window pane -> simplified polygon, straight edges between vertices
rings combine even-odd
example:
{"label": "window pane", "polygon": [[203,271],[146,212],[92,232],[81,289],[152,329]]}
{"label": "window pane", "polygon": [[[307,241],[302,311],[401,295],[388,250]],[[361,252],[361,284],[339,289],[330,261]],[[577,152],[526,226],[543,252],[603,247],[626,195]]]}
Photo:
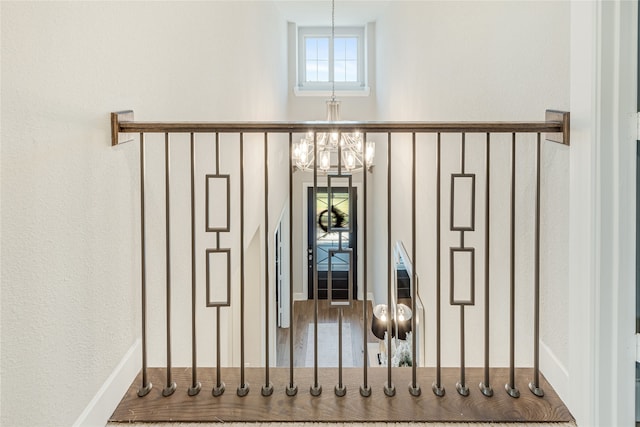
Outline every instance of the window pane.
{"label": "window pane", "polygon": [[318,40],[315,38],[306,38],[306,47],[305,45],[306,53],[306,59],[309,60],[317,60],[318,58],[317,53],[318,49],[317,48]]}
{"label": "window pane", "polygon": [[329,62],[327,61],[318,61],[317,64],[317,79],[314,81],[323,82],[328,82],[329,80]]}
{"label": "window pane", "polygon": [[318,38],[317,41],[317,59],[320,60],[328,60],[329,58],[329,38]]}
{"label": "window pane", "polygon": [[357,61],[353,60],[355,61],[346,61],[345,74],[345,81],[351,82],[355,82],[358,81],[358,72]]}
{"label": "window pane", "polygon": [[329,82],[329,77],[328,59],[329,57],[329,38],[325,37],[308,37],[305,39],[306,57],[305,68],[306,82]]}
{"label": "window pane", "polygon": [[306,60],[328,60],[329,56],[329,50],[328,52],[329,43],[329,39],[325,37],[305,37]]}
{"label": "window pane", "polygon": [[345,59],[350,60],[357,60],[357,38],[349,38],[345,39]]}
{"label": "window pane", "polygon": [[306,66],[306,82],[329,82],[329,72],[328,61],[307,61]]}
{"label": "window pane", "polygon": [[336,60],[334,63],[334,78],[336,82],[342,82],[346,81],[346,62],[342,60]]}
{"label": "window pane", "polygon": [[334,41],[334,58],[337,60],[341,60],[345,59],[345,38],[335,38]]}
{"label": "window pane", "polygon": [[318,77],[318,70],[317,61],[309,61],[309,59],[306,63],[306,81],[317,81]]}

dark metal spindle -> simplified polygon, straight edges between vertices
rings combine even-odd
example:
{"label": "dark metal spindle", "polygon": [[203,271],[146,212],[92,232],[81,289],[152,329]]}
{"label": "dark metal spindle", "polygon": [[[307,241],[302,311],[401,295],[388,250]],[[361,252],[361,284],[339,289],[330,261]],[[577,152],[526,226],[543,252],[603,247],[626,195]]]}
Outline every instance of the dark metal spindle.
{"label": "dark metal spindle", "polygon": [[[460,395],[465,396],[469,396],[469,390],[465,380],[465,306],[463,303],[460,307],[460,381],[456,384],[456,388]],[[466,133],[462,133],[461,150],[461,173],[464,175],[465,171],[466,137]],[[464,230],[460,230],[460,247],[464,249]],[[453,209],[450,216],[453,218]],[[472,276],[474,273],[472,270],[471,272]]]}
{"label": "dark metal spindle", "polygon": [[387,296],[387,304],[389,308],[388,313],[389,313],[387,327],[387,370],[388,374],[387,381],[384,386],[384,394],[390,397],[395,396],[395,386],[392,382],[392,369],[391,365],[392,343],[392,321],[395,310],[392,306],[391,290],[392,286],[392,259],[391,211],[391,169],[392,165],[391,156],[391,134],[389,131],[387,141],[387,221],[388,225],[387,230],[387,259],[388,273]]}
{"label": "dark metal spindle", "polygon": [[171,268],[170,245],[170,163],[169,140],[169,134],[165,132],[165,208],[166,260],[166,329],[167,351],[167,363],[166,386],[163,390],[162,395],[166,397],[171,395],[175,392],[177,385],[172,379],[171,370],[171,279]]}
{"label": "dark metal spindle", "polygon": [[137,393],[139,397],[146,396],[150,391],[152,387],[152,383],[148,381],[147,374],[147,351],[146,328],[146,260],[145,233],[145,178],[146,180],[145,167],[144,134],[140,132],[140,183],[141,205],[141,289],[142,311],[141,333],[142,337],[142,384]]}
{"label": "dark metal spindle", "polygon": [[269,171],[268,164],[268,134],[266,131],[264,134],[264,216],[265,260],[265,383],[262,387],[261,392],[263,396],[270,396],[273,392],[273,385],[269,379],[269,328],[270,324],[269,313],[269,287],[270,283],[269,278],[269,223],[268,217],[269,213],[268,207],[269,203],[268,182],[268,175]]}
{"label": "dark metal spindle", "polygon": [[[215,146],[216,158],[216,175],[219,175],[220,171],[220,161],[219,140],[219,133],[216,132]],[[220,249],[220,232],[216,232],[216,241],[217,249]],[[226,203],[230,203],[229,199]]]}
{"label": "dark metal spindle", "polygon": [[535,228],[535,259],[534,282],[535,289],[534,302],[534,363],[533,380],[529,385],[530,390],[538,397],[544,397],[544,392],[539,385],[539,334],[540,312],[540,200],[541,196],[540,192],[541,184],[541,134],[537,133],[536,156],[536,205]]}
{"label": "dark metal spindle", "polygon": [[312,202],[312,215],[314,219],[314,223],[312,231],[312,264],[314,295],[314,382],[310,389],[311,396],[320,396],[322,389],[318,382],[318,283],[317,260],[317,227],[314,225],[317,217],[317,178],[318,148],[317,133],[314,131],[314,154]]}
{"label": "dark metal spindle", "polygon": [[240,344],[241,348],[240,353],[240,384],[237,389],[237,395],[244,398],[249,392],[249,385],[245,380],[245,348],[244,333],[245,317],[244,313],[245,309],[245,279],[244,246],[245,242],[244,235],[244,151],[244,134],[240,133],[240,218],[240,268],[241,272],[240,295]]}
{"label": "dark metal spindle", "polygon": [[465,378],[465,330],[464,326],[465,322],[465,306],[461,304],[460,308],[461,340],[460,344],[461,348],[460,363],[460,367],[461,371],[460,376],[460,381],[455,385],[459,393],[464,396],[469,396],[469,390],[466,385]]}
{"label": "dark metal spindle", "polygon": [[289,133],[289,344],[290,378],[289,384],[286,389],[286,394],[289,396],[295,396],[298,390],[297,386],[294,382],[294,352],[293,348],[294,337],[293,330],[294,326],[293,319],[293,238],[293,155],[293,141],[292,133]]}
{"label": "dark metal spindle", "polygon": [[416,135],[414,131],[412,134],[412,256],[411,256],[413,264],[412,271],[412,332],[412,381],[409,385],[409,393],[414,396],[418,396],[422,393],[420,387],[417,383],[417,358],[416,327],[417,323],[416,320],[417,314],[416,310],[417,288],[417,259],[416,255],[417,251],[416,232],[416,175],[417,171],[416,148]]}
{"label": "dark metal spindle", "polygon": [[339,381],[335,388],[335,394],[339,397],[345,396],[346,392],[346,388],[343,383],[342,367],[343,363],[342,356],[342,349],[343,345],[342,340],[343,311],[342,306],[339,310],[339,318],[338,325],[339,329],[338,334],[338,341],[339,345],[338,352],[338,365]]}
{"label": "dark metal spindle", "polygon": [[191,289],[192,299],[192,304],[191,308],[192,312],[192,384],[188,390],[188,396],[196,396],[201,390],[201,384],[197,379],[196,324],[196,258],[195,254],[196,250],[195,233],[195,148],[194,133],[190,133],[191,181],[191,265],[192,285]]}
{"label": "dark metal spindle", "polygon": [[[219,305],[216,309],[216,384],[212,391],[212,396],[217,397],[223,394],[225,390],[225,383],[221,381],[221,348],[220,335],[221,337],[220,328],[220,308]],[[219,175],[220,171],[220,161],[219,138],[219,133],[216,133],[215,146],[215,153],[216,175]],[[220,232],[216,232],[216,248],[220,250]],[[228,204],[230,201],[227,201]]]}
{"label": "dark metal spindle", "polygon": [[510,396],[516,398],[520,395],[519,391],[515,385],[515,293],[515,191],[516,149],[516,134],[512,132],[511,157],[511,190],[510,213],[510,355],[509,378],[509,382],[505,385],[505,389]]}
{"label": "dark metal spindle", "polygon": [[221,364],[220,325],[220,307],[216,307],[216,384],[212,392],[213,396],[217,397],[223,394],[225,390],[225,383],[221,381]]}
{"label": "dark metal spindle", "polygon": [[362,156],[364,164],[363,167],[363,201],[364,205],[363,224],[363,282],[364,286],[363,295],[363,348],[364,352],[363,375],[363,385],[360,386],[360,396],[367,397],[371,396],[371,388],[368,384],[368,373],[367,369],[368,365],[368,334],[369,326],[367,321],[368,303],[368,281],[367,240],[367,174],[368,172],[366,162],[366,148],[367,134],[363,132]]}
{"label": "dark metal spindle", "polygon": [[485,296],[484,319],[484,381],[479,384],[480,389],[484,395],[489,397],[493,395],[493,391],[490,382],[489,360],[490,354],[489,350],[490,332],[489,326],[490,324],[490,270],[490,231],[490,133],[486,133],[486,140],[485,168],[486,178],[485,207]]}
{"label": "dark metal spindle", "polygon": [[433,393],[439,396],[444,396],[445,390],[441,382],[441,133],[437,133],[437,140],[436,167],[437,172],[436,177],[436,379],[432,386]]}

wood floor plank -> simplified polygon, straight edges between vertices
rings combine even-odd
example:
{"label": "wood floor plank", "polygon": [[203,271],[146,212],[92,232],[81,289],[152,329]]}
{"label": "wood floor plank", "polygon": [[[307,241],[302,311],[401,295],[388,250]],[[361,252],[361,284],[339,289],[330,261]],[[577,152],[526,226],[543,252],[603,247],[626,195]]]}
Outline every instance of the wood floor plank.
{"label": "wood floor plank", "polygon": [[[304,367],[306,358],[308,337],[308,326],[314,322],[314,300],[294,301],[293,319],[294,331],[294,367]],[[352,353],[354,357],[353,366],[363,366],[363,301],[354,301],[353,307],[344,309],[343,322],[351,324],[351,337]],[[289,367],[289,328],[277,328],[277,367]],[[330,308],[326,300],[320,300],[318,306],[318,323],[338,323],[338,309]],[[367,328],[368,342],[378,342],[377,338],[372,334],[370,328]],[[372,315],[372,309],[371,302],[367,300],[368,320]]]}
{"label": "wood floor plank", "polygon": [[411,370],[407,368],[393,368],[393,380],[397,388],[397,395],[391,399],[383,393],[382,385],[386,379],[386,369],[374,368],[368,371],[373,391],[371,397],[365,399],[358,394],[363,370],[356,368],[344,369],[344,383],[348,389],[345,397],[337,397],[333,390],[338,378],[337,369],[319,369],[319,380],[324,389],[320,397],[314,397],[308,394],[314,371],[309,368],[295,369],[295,380],[300,390],[295,397],[288,397],[284,392],[288,379],[288,369],[278,368],[271,369],[271,379],[276,389],[271,397],[262,397],[259,391],[265,370],[258,368],[246,368],[246,378],[250,385],[250,393],[243,398],[236,396],[236,388],[239,382],[239,368],[222,368],[222,377],[227,386],[226,392],[220,397],[212,397],[215,368],[201,368],[199,372],[203,388],[197,396],[191,397],[187,395],[191,373],[189,368],[176,368],[171,372],[179,387],[173,396],[165,397],[161,395],[165,371],[160,368],[150,368],[149,377],[154,386],[149,395],[139,399],[136,393],[140,383],[140,377],[133,383],[111,418],[111,422],[271,422],[415,422],[574,422],[573,417],[546,380],[541,376],[541,385],[546,394],[541,398],[534,396],[527,387],[532,372],[530,368],[517,369],[516,384],[520,389],[521,397],[516,399],[508,396],[503,387],[508,377],[508,369],[494,368],[491,372],[495,393],[493,397],[484,397],[478,388],[483,372],[480,368],[471,368],[466,371],[471,395],[464,397],[459,395],[454,387],[460,370],[452,368],[443,368],[443,381],[446,391],[445,397],[437,397],[430,391],[434,375],[434,368],[418,368],[418,378],[423,390],[420,397],[412,397],[408,392]]}

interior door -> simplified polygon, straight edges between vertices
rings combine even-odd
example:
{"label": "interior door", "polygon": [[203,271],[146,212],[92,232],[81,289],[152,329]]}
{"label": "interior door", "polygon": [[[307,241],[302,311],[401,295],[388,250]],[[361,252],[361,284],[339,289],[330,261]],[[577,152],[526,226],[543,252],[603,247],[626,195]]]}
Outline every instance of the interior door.
{"label": "interior door", "polygon": [[[353,283],[352,298],[357,299],[357,187],[352,187],[350,193],[346,187],[338,187],[333,189],[333,203],[330,207],[327,187],[317,187],[316,196],[316,218],[313,217],[313,187],[309,187],[307,212],[308,226],[307,268],[308,272],[308,299],[314,299],[313,276],[314,261],[317,265],[318,279],[318,299],[327,299],[328,293],[328,270],[331,263],[332,289],[332,299],[348,299],[348,283],[350,274]],[[329,264],[330,250],[341,248],[350,248],[354,257],[351,265],[348,254],[341,253],[333,255]],[[313,259],[313,233],[315,228],[316,234],[317,252],[316,260]],[[329,228],[349,228],[351,232],[332,232]],[[332,227],[328,227],[330,220]]]}

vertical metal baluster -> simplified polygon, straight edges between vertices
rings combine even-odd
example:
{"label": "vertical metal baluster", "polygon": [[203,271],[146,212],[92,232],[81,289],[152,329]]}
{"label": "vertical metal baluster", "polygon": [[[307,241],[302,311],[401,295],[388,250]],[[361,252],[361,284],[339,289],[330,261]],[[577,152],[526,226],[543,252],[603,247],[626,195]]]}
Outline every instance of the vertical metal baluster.
{"label": "vertical metal baluster", "polygon": [[539,397],[543,397],[544,393],[539,384],[539,334],[540,312],[540,228],[541,168],[541,134],[537,133],[536,156],[536,205],[535,228],[535,260],[534,283],[535,288],[534,305],[534,362],[533,381],[529,383],[529,387],[533,394]]}
{"label": "vertical metal baluster", "polygon": [[[460,305],[460,356],[461,360],[460,365],[461,372],[460,373],[460,381],[456,384],[456,388],[460,395],[465,396],[469,396],[469,389],[466,384],[465,373],[465,305]],[[462,132],[461,151],[461,173],[464,174],[465,172],[466,135]],[[460,247],[464,249],[464,231],[460,231]],[[453,209],[451,213],[452,222],[453,224]],[[453,271],[453,265],[451,265],[451,271]],[[453,190],[453,180],[452,182],[452,192]],[[472,276],[474,273],[472,270],[471,272]]]}
{"label": "vertical metal baluster", "polygon": [[335,394],[339,397],[345,396],[346,392],[346,388],[343,384],[342,365],[343,365],[342,354],[342,336],[343,314],[343,309],[342,306],[339,310],[339,318],[338,325],[339,329],[338,334],[338,342],[339,346],[338,351],[338,368],[339,378],[338,385],[335,386]]}
{"label": "vertical metal baluster", "polygon": [[520,395],[519,391],[515,385],[515,344],[514,340],[515,336],[515,248],[515,180],[516,158],[516,134],[512,132],[511,163],[511,190],[510,213],[510,357],[509,382],[505,385],[505,389],[510,396],[516,398]]}
{"label": "vertical metal baluster", "polygon": [[[220,346],[221,348],[220,335],[220,308],[219,305],[216,309],[216,384],[212,391],[212,396],[217,397],[223,394],[225,390],[225,383],[221,381],[221,353]],[[216,175],[219,175],[220,171],[220,161],[219,138],[219,133],[216,132],[215,146],[216,160]],[[217,249],[220,249],[220,232],[216,232]],[[230,203],[229,199],[226,203]]]}
{"label": "vertical metal baluster", "polygon": [[245,285],[244,240],[244,153],[244,140],[243,133],[240,133],[240,217],[240,268],[241,272],[240,295],[240,344],[241,348],[240,353],[240,384],[237,389],[237,395],[244,398],[249,392],[249,385],[245,380],[245,351],[244,330],[245,318],[244,314],[245,306],[245,300],[244,296],[245,292]]}
{"label": "vertical metal baluster", "polygon": [[[338,342],[339,346],[338,351],[338,369],[339,379],[338,383],[334,388],[335,394],[339,397],[343,397],[346,393],[346,388],[343,384],[342,379],[342,332],[343,308],[339,308],[338,335]],[[338,145],[338,176],[342,176],[342,148],[339,142]],[[332,283],[332,279],[331,262],[329,262],[329,269],[328,276],[329,283]],[[331,224],[332,219],[331,206],[329,206],[328,215],[328,223]],[[339,250],[342,250],[342,232],[338,232],[339,238]],[[333,289],[331,285],[331,295],[328,294],[328,299],[330,302],[333,298]],[[342,136],[340,131],[338,134],[338,142],[341,141]],[[348,188],[349,198],[351,195],[351,188]],[[331,253],[329,253],[329,261],[331,258]],[[352,298],[349,294],[347,298]],[[332,191],[330,187],[328,191]],[[329,199],[329,203],[333,202]],[[352,274],[350,270],[348,274]],[[351,263],[349,268],[352,268]]]}
{"label": "vertical metal baluster", "polygon": [[146,180],[145,167],[144,134],[140,132],[140,183],[141,205],[141,289],[142,311],[141,333],[142,337],[142,386],[138,390],[137,395],[140,397],[146,396],[150,391],[152,387],[152,383],[148,381],[147,374],[147,352],[146,329],[146,260],[145,233],[145,178]]}
{"label": "vertical metal baluster", "polygon": [[262,396],[270,396],[273,392],[273,385],[269,379],[269,329],[270,325],[269,310],[269,306],[270,300],[269,296],[270,278],[269,271],[270,267],[269,262],[269,211],[268,207],[269,203],[268,182],[269,184],[268,175],[269,171],[268,164],[268,134],[266,131],[264,134],[264,215],[265,261],[265,383],[262,387],[261,392]]}
{"label": "vertical metal baluster", "polygon": [[294,354],[293,347],[294,337],[293,330],[294,326],[293,319],[293,211],[293,150],[292,133],[289,133],[289,347],[290,373],[289,384],[286,389],[286,394],[289,396],[295,396],[298,390],[297,386],[294,382]]}
{"label": "vertical metal baluster", "polygon": [[166,329],[167,351],[167,363],[166,386],[163,390],[162,395],[166,397],[171,395],[175,392],[177,385],[172,381],[171,368],[172,365],[171,360],[171,268],[170,245],[170,163],[169,140],[169,134],[165,132],[165,222],[166,244]]}
{"label": "vertical metal baluster", "polygon": [[216,307],[216,365],[216,384],[212,392],[213,396],[217,397],[223,394],[225,390],[225,383],[221,381],[221,370],[220,365],[221,361],[220,340],[220,307]]}
{"label": "vertical metal baluster", "polygon": [[412,255],[411,255],[413,264],[412,271],[412,320],[412,380],[408,388],[411,395],[418,396],[422,393],[420,387],[417,383],[417,367],[416,326],[416,318],[417,314],[416,310],[417,288],[417,265],[416,222],[416,175],[417,171],[416,152],[416,135],[414,131],[412,134]]}
{"label": "vertical metal baluster", "polygon": [[[220,159],[219,138],[219,134],[220,133],[216,132],[215,146],[216,158],[216,175],[220,175]],[[216,232],[216,244],[217,249],[220,249],[220,231]],[[230,209],[228,206],[227,214],[229,215]],[[230,202],[228,199],[227,201],[228,205]]]}
{"label": "vertical metal baluster", "polygon": [[363,224],[363,282],[364,286],[363,295],[363,346],[364,352],[363,375],[363,385],[360,386],[360,396],[367,397],[371,396],[371,388],[368,384],[368,373],[367,369],[368,365],[368,332],[370,328],[367,321],[368,301],[368,279],[367,226],[367,175],[368,171],[366,165],[366,148],[367,134],[363,132],[362,157],[365,163],[363,167],[363,201],[364,205]]}
{"label": "vertical metal baluster", "polygon": [[489,356],[490,357],[489,347],[490,343],[490,331],[489,327],[490,323],[490,256],[490,133],[486,133],[485,167],[486,181],[485,204],[485,291],[484,324],[484,381],[479,384],[480,389],[485,396],[489,397],[493,395],[493,391],[490,385]]}
{"label": "vertical metal baluster", "polygon": [[318,159],[317,138],[317,132],[314,132],[313,188],[312,195],[312,216],[314,219],[312,235],[313,240],[312,245],[313,281],[314,293],[314,382],[310,389],[311,396],[320,396],[322,389],[318,382],[318,288],[317,255],[317,227],[314,225],[317,217],[317,163]]}
{"label": "vertical metal baluster", "polygon": [[434,394],[441,397],[445,395],[445,390],[441,382],[441,187],[441,134],[437,133],[437,140],[436,169],[437,170],[436,179],[436,379],[432,386]]}
{"label": "vertical metal baluster", "polygon": [[367,338],[370,327],[367,321],[368,299],[368,294],[367,282],[368,278],[367,271],[368,267],[367,256],[367,170],[366,156],[367,134],[363,132],[362,137],[362,156],[364,163],[362,170],[362,186],[364,211],[363,215],[364,221],[362,225],[363,236],[363,256],[362,260],[363,264],[363,271],[362,282],[364,283],[362,315],[362,337],[364,353],[363,368],[363,381],[360,387],[360,394],[363,398],[371,396],[371,388],[369,385],[369,381],[367,369],[369,357],[369,350],[367,347],[368,342]]}
{"label": "vertical metal baluster", "polygon": [[387,373],[388,371],[387,381],[384,386],[384,394],[390,397],[395,396],[395,386],[392,381],[392,369],[391,365],[392,343],[392,318],[391,314],[395,314],[395,309],[391,308],[392,260],[392,254],[391,249],[392,245],[391,238],[392,238],[391,231],[391,169],[392,165],[391,156],[391,134],[389,131],[387,141],[388,145],[387,150],[387,221],[388,230],[387,235],[387,261],[388,273],[387,296],[387,304],[389,308],[389,316],[387,326]]}
{"label": "vertical metal baluster", "polygon": [[191,181],[191,262],[191,267],[192,285],[191,290],[192,302],[191,306],[192,314],[192,384],[188,391],[188,396],[195,396],[201,391],[201,383],[197,381],[197,360],[196,323],[196,259],[195,254],[196,250],[195,233],[195,152],[194,133],[190,133]]}

